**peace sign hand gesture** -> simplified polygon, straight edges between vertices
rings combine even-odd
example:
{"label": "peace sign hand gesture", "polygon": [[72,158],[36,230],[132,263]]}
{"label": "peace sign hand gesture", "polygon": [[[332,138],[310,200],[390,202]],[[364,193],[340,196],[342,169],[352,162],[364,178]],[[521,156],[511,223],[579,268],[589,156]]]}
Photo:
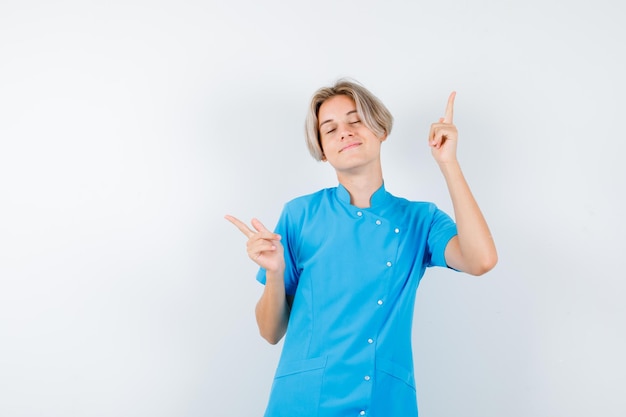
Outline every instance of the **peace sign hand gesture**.
{"label": "peace sign hand gesture", "polygon": [[269,272],[284,272],[285,267],[284,254],[284,248],[280,242],[281,236],[270,231],[257,219],[252,219],[251,223],[256,231],[251,230],[247,225],[238,219],[226,214],[225,218],[237,227],[242,233],[248,237],[247,246],[247,252],[249,257],[262,268]]}
{"label": "peace sign hand gesture", "polygon": [[458,134],[457,128],[453,123],[453,109],[456,92],[452,92],[449,97],[446,108],[445,117],[439,119],[439,122],[431,125],[429,136],[429,144],[433,156],[438,163],[447,163],[456,161],[456,153]]}

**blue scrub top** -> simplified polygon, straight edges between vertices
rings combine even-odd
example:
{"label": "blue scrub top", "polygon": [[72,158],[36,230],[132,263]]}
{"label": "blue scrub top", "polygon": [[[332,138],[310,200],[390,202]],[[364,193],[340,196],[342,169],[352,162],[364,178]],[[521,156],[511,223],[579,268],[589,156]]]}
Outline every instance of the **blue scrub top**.
{"label": "blue scrub top", "polygon": [[[370,208],[359,208],[350,204],[350,195],[343,185],[294,199],[285,205],[275,231],[281,235],[285,251],[285,284],[287,294],[295,295],[283,348],[266,411],[265,417],[370,417],[418,416],[411,342],[412,318],[417,287],[427,266],[446,266],[444,254],[447,243],[457,232],[456,225],[450,217],[431,203],[409,201],[386,192],[384,185],[372,195]],[[259,282],[265,284],[265,270],[261,269],[256,277]]]}

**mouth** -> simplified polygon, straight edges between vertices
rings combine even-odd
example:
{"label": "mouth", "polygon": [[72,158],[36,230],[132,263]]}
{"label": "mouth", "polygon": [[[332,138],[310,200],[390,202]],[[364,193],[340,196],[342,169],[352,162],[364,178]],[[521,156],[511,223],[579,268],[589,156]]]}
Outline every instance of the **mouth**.
{"label": "mouth", "polygon": [[361,145],[362,144],[358,142],[354,142],[354,143],[349,144],[346,146],[340,149],[340,153],[346,150],[352,149],[357,147]]}

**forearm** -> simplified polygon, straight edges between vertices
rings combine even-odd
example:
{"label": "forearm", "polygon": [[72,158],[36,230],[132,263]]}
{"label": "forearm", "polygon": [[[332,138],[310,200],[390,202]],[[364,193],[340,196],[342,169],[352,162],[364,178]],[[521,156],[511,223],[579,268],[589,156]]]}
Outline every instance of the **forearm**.
{"label": "forearm", "polygon": [[439,165],[446,181],[453,205],[458,234],[459,258],[452,260],[458,265],[449,265],[474,275],[481,275],[494,267],[497,261],[497,254],[494,242],[485,219],[465,179],[458,161],[441,163]]}
{"label": "forearm", "polygon": [[266,278],[266,284],[262,295],[257,304],[255,312],[259,330],[262,337],[272,344],[276,344],[285,334],[289,317],[290,308],[287,302],[286,297],[283,273],[272,273],[268,271]]}

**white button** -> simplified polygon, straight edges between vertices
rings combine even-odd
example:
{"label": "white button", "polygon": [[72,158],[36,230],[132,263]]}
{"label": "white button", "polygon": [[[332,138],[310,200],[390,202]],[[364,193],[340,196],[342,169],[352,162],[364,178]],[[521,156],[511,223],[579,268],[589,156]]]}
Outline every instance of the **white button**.
{"label": "white button", "polygon": [[371,344],[375,341],[371,338],[369,340],[368,338],[368,343]]}
{"label": "white button", "polygon": [[378,302],[378,305],[382,305],[383,304],[383,300],[378,300],[377,304]]}
{"label": "white button", "polygon": [[399,228],[396,228],[394,231],[396,234],[399,233],[400,229],[399,231]]}
{"label": "white button", "polygon": [[388,261],[386,264],[389,268],[390,267],[392,266],[392,263]]}
{"label": "white button", "polygon": [[371,379],[369,375],[366,375],[364,378],[365,381],[369,381]]}
{"label": "white button", "polygon": [[357,214],[357,216],[361,217],[363,213],[360,211],[359,211],[355,214]]}
{"label": "white button", "polygon": [[380,220],[376,220],[376,224],[379,225],[381,224],[381,221]]}
{"label": "white button", "polygon": [[362,416],[364,416],[366,413],[363,409],[359,414]]}

